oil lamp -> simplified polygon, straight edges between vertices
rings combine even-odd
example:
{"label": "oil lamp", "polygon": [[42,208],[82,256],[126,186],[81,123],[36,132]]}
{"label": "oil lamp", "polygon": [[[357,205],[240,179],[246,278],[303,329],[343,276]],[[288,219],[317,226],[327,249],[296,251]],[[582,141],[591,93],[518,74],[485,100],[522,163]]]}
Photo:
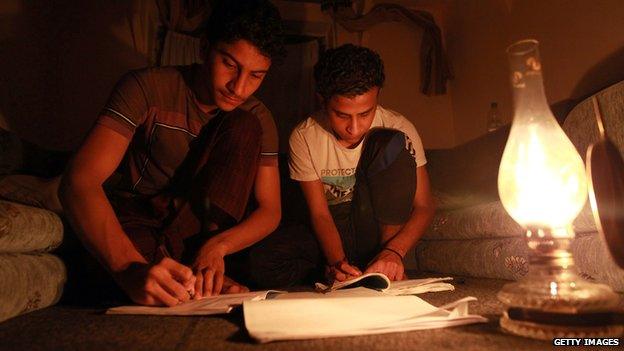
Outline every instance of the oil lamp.
{"label": "oil lamp", "polygon": [[577,273],[569,247],[575,235],[572,226],[573,221],[583,207],[587,199],[587,181],[583,161],[573,145],[561,128],[549,109],[544,92],[541,63],[538,50],[538,42],[534,40],[522,40],[507,48],[511,71],[511,80],[514,102],[514,119],[501,162],[498,179],[498,190],[504,208],[526,231],[525,238],[529,248],[529,273],[519,281],[505,285],[497,296],[505,305],[506,309],[500,321],[502,328],[512,333],[530,337],[550,340],[554,337],[611,336],[621,333],[622,327],[612,324],[610,311],[618,305],[619,297],[608,286],[584,281]]}

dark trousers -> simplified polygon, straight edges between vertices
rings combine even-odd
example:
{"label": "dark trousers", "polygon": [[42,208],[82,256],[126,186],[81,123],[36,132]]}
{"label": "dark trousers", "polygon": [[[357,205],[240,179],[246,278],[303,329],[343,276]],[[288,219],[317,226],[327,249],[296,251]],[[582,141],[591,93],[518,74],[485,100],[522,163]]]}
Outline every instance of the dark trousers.
{"label": "dark trousers", "polygon": [[[340,234],[347,260],[364,270],[368,264],[382,248],[380,228],[380,224],[404,224],[410,216],[416,187],[416,167],[414,159],[406,146],[406,137],[402,132],[390,129],[373,129],[365,139],[361,157],[356,169],[356,179],[353,198],[351,202],[330,206],[330,212]],[[257,286],[264,288],[277,288],[310,283],[322,280],[325,260],[321,249],[309,223],[283,225],[252,249],[250,255],[252,279]]]}
{"label": "dark trousers", "polygon": [[[166,255],[189,265],[200,246],[217,232],[208,232],[205,227],[206,222],[216,223],[223,230],[241,220],[248,208],[248,203],[253,185],[260,156],[262,131],[259,122],[255,116],[246,111],[235,110],[229,113],[222,113],[209,122],[191,144],[189,152],[171,180],[170,186],[155,196],[139,196],[120,192],[112,193],[109,197],[122,227],[138,251],[150,262],[157,262]],[[68,288],[69,300],[83,302],[87,299],[117,300],[122,294],[102,267],[78,244],[70,239],[61,254],[68,266],[69,280]],[[247,276],[247,252],[226,257],[226,274],[237,280]]]}

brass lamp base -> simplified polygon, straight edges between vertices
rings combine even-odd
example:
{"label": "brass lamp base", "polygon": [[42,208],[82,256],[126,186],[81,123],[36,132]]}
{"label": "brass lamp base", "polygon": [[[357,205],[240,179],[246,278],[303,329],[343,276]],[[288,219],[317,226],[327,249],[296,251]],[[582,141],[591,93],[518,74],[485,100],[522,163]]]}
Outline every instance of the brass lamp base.
{"label": "brass lamp base", "polygon": [[599,337],[616,337],[621,335],[624,331],[624,326],[617,323],[615,314],[610,312],[580,313],[552,313],[522,308],[508,308],[504,313],[500,320],[500,326],[507,332],[521,336],[550,341],[554,338],[576,338]]}

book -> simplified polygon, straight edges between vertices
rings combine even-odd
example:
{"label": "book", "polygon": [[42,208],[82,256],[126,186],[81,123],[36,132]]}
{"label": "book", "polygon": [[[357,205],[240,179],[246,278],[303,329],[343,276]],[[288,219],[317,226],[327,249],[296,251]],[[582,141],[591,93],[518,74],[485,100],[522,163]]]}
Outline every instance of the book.
{"label": "book", "polygon": [[193,300],[170,307],[143,306],[135,305],[114,307],[107,310],[105,314],[122,314],[145,315],[159,315],[180,316],[203,315],[225,314],[230,312],[235,306],[239,306],[245,301],[254,301],[263,300],[270,296],[280,292],[273,290],[268,290],[264,291],[259,291],[244,293],[219,295],[206,297],[197,300]]}
{"label": "book", "polygon": [[414,295],[392,296],[373,290],[360,287],[352,290],[367,290],[372,294],[352,297],[341,294],[335,297],[324,297],[347,291],[338,290],[325,294],[308,295],[301,298],[292,298],[287,294],[276,299],[260,301],[243,301],[243,311],[245,325],[251,337],[261,343],[282,340],[294,340],[387,333],[439,328],[475,323],[487,322],[486,318],[468,313],[468,303],[477,300],[473,297],[466,297],[440,307],[435,307]]}
{"label": "book", "polygon": [[389,295],[407,295],[418,294],[427,292],[450,291],[454,291],[454,285],[445,282],[453,280],[449,277],[416,279],[411,279],[391,282],[386,275],[379,273],[368,273],[352,279],[340,282],[335,282],[331,286],[327,286],[321,283],[316,283],[317,291],[325,293],[342,289],[349,289],[363,287],[383,292]]}

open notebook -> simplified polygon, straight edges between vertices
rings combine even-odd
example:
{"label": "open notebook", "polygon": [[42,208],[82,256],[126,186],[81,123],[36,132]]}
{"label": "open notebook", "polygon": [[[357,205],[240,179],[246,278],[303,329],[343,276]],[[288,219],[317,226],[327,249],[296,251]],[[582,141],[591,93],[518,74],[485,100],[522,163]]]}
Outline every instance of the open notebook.
{"label": "open notebook", "polygon": [[252,301],[263,300],[272,294],[279,293],[279,292],[271,290],[261,291],[213,296],[196,300],[192,300],[172,307],[162,307],[140,306],[135,305],[129,306],[122,306],[110,308],[105,312],[108,314],[127,314],[158,315],[185,316],[194,315],[208,315],[229,313],[233,307],[241,305],[245,301]]}
{"label": "open notebook", "polygon": [[318,291],[327,293],[336,290],[363,287],[380,291],[390,295],[407,295],[418,294],[427,292],[450,291],[454,290],[453,285],[445,282],[453,279],[451,277],[416,279],[403,280],[391,282],[383,273],[367,273],[356,278],[341,282],[336,282],[329,287],[321,283],[316,283],[316,287]]}

